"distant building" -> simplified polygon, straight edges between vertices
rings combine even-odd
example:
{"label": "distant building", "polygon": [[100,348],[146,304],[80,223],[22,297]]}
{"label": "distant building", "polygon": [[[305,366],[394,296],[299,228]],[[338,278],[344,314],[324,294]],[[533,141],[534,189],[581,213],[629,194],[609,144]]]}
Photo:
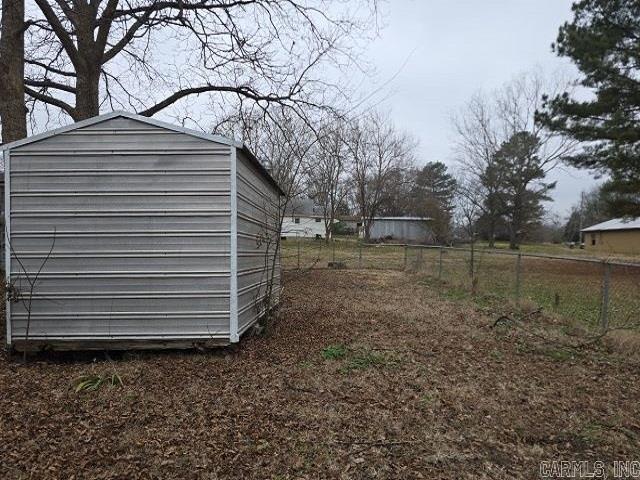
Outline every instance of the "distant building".
{"label": "distant building", "polygon": [[605,253],[640,254],[640,217],[627,219],[622,218],[614,219],[586,228],[582,230],[585,245],[585,249]]}
{"label": "distant building", "polygon": [[363,223],[361,218],[357,216],[346,215],[338,216],[338,220],[342,227],[341,232],[345,234],[352,235],[359,235],[362,229]]}
{"label": "distant building", "polygon": [[426,217],[375,217],[372,221],[370,228],[370,238],[375,240],[380,239],[389,239],[413,243],[433,243],[433,234],[429,224],[431,219]]}
{"label": "distant building", "polygon": [[311,199],[299,199],[293,198],[286,210],[282,225],[281,238],[284,239],[299,237],[323,239],[326,234],[324,218],[319,207],[316,206]]}

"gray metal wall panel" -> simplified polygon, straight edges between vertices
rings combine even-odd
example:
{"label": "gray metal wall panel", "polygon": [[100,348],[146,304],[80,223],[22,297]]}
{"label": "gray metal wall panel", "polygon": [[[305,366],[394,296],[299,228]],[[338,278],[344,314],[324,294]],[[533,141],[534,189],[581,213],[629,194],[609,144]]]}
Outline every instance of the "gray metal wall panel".
{"label": "gray metal wall panel", "polygon": [[121,192],[101,195],[84,192],[63,194],[51,192],[47,193],[34,193],[30,195],[25,193],[11,194],[11,201],[12,211],[52,211],[56,212],[81,210],[85,209],[103,211],[139,209],[164,209],[168,210],[173,208],[188,209],[204,209],[213,205],[229,205],[229,191],[219,195],[214,194],[192,193],[185,192],[180,194],[159,192],[155,193],[125,194]]}
{"label": "gray metal wall panel", "polygon": [[[12,244],[27,271],[35,274],[52,245],[55,227],[55,245],[34,289],[31,313],[30,338],[79,338],[108,339],[146,337],[179,338],[229,337],[230,221],[230,147],[128,119],[117,118],[75,131],[62,134],[12,150],[11,180]],[[12,339],[22,339],[25,333],[27,312],[23,304],[12,309]],[[28,299],[28,291],[21,266],[13,260],[11,275]]]}
{"label": "gray metal wall panel", "polygon": [[124,192],[131,191],[144,192],[158,190],[170,192],[177,191],[201,191],[205,192],[229,190],[228,172],[202,169],[198,172],[182,171],[173,171],[161,172],[151,169],[138,171],[114,173],[109,171],[101,172],[72,171],[59,173],[46,173],[28,172],[15,174],[13,178],[12,190],[16,192],[33,191],[48,191],[53,189],[63,192],[89,191],[96,192]]}
{"label": "gray metal wall panel", "polygon": [[121,153],[111,150],[100,154],[90,151],[80,153],[76,152],[61,152],[55,155],[49,153],[35,154],[20,150],[24,146],[12,151],[12,156],[16,158],[14,164],[16,169],[14,173],[36,173],[45,172],[71,174],[84,170],[100,173],[116,171],[125,173],[143,171],[179,171],[192,170],[196,172],[214,169],[228,169],[229,162],[227,156],[229,147],[212,149],[200,152],[193,152],[183,153],[174,149],[168,149],[164,151],[154,151],[150,149],[144,151]]}
{"label": "gray metal wall panel", "polygon": [[191,230],[228,232],[230,227],[230,211],[224,209],[217,212],[202,210],[179,211],[129,211],[127,217],[117,210],[86,212],[81,214],[70,212],[44,214],[32,211],[23,214],[15,211],[12,216],[13,227],[18,235],[39,232],[50,235],[54,228],[60,235],[64,232],[91,233],[96,231],[96,225],[99,225],[103,232],[133,231],[154,232],[161,233],[166,232]]}
{"label": "gray metal wall panel", "polygon": [[392,220],[378,219],[373,222],[370,231],[371,239],[390,237],[400,240],[424,242],[431,240],[431,232],[426,222],[417,220]]}
{"label": "gray metal wall panel", "polygon": [[[242,153],[238,151],[237,177],[238,199],[238,303],[239,317],[238,324],[241,332],[245,330],[263,314],[261,310],[271,274],[271,266],[277,243],[279,239],[278,225],[279,193],[264,178]],[[273,294],[275,299],[279,294],[280,281],[278,260],[274,277]]]}
{"label": "gray metal wall panel", "polygon": [[[143,230],[133,230],[122,233],[92,233],[84,234],[60,232],[56,234],[55,252],[119,251],[125,252],[136,251],[146,251],[150,250],[165,252],[181,251],[190,252],[195,250],[228,251],[230,246],[229,232],[219,232],[213,233],[202,231],[159,232],[152,234]],[[29,233],[18,235],[11,234],[13,248],[18,252],[29,251],[48,252],[53,236],[53,229],[49,232],[33,234]]]}

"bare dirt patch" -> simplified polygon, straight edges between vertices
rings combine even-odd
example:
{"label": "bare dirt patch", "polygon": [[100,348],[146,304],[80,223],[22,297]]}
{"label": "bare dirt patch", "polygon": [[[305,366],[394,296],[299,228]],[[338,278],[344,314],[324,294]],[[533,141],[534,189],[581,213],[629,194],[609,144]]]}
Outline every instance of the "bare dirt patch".
{"label": "bare dirt patch", "polygon": [[[601,343],[575,349],[528,334],[526,330],[507,325],[491,328],[496,318],[491,313],[440,299],[432,287],[402,272],[324,270],[288,276],[280,320],[263,336],[243,340],[238,348],[213,352],[159,352],[129,355],[109,361],[48,356],[26,366],[2,356],[0,363],[0,478],[433,478],[537,478],[540,460],[600,460],[612,465],[613,460],[636,459],[640,448],[640,371],[633,357],[610,352]],[[110,375],[116,371],[125,385],[75,393],[74,381],[87,374]],[[558,336],[563,326],[535,319]]]}

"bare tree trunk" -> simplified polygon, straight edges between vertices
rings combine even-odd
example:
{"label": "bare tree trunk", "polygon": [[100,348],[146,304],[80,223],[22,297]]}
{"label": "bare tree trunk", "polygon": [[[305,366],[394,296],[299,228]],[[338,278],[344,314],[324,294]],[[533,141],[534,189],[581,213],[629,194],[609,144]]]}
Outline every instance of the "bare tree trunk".
{"label": "bare tree trunk", "polygon": [[80,7],[78,18],[78,53],[79,59],[76,68],[77,72],[76,91],[75,122],[99,115],[100,77],[103,53],[98,50],[94,35],[92,19],[96,18],[96,13],[88,3]]}
{"label": "bare tree trunk", "polygon": [[370,241],[370,234],[371,220],[367,219],[369,220],[367,220],[363,222],[364,234],[364,238],[366,241]]}
{"label": "bare tree trunk", "polygon": [[495,224],[495,220],[492,216],[489,220],[488,231],[488,247],[490,248],[494,248],[495,246],[495,230],[496,226]]}
{"label": "bare tree trunk", "polygon": [[27,136],[24,82],[24,0],[2,0],[2,13],[0,39],[0,120],[2,124],[2,142],[6,143],[21,139]]}
{"label": "bare tree trunk", "polygon": [[78,121],[99,115],[99,91],[100,69],[95,67],[95,65],[89,65],[85,68],[79,69],[80,71],[85,70],[84,72],[79,74],[77,78],[76,109],[75,107],[76,114],[73,120]]}
{"label": "bare tree trunk", "polygon": [[519,248],[520,238],[521,223],[520,217],[518,212],[516,212],[515,216],[511,219],[509,227],[510,239],[509,249],[513,250],[517,250]]}
{"label": "bare tree trunk", "polygon": [[511,230],[510,233],[510,241],[509,248],[512,250],[517,250],[518,248],[518,241],[517,236],[515,231]]}

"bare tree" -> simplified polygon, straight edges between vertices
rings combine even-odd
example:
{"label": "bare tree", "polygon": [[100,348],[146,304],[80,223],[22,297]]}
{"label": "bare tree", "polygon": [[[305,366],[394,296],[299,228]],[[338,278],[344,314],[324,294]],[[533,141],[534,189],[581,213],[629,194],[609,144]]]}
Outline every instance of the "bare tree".
{"label": "bare tree", "polygon": [[339,207],[344,201],[348,192],[346,174],[348,157],[346,152],[345,137],[346,126],[344,122],[338,119],[333,119],[319,131],[320,139],[313,151],[313,157],[310,162],[310,167],[307,172],[309,187],[309,194],[320,208],[323,215],[325,231],[325,241],[328,243],[332,237],[334,224]]}
{"label": "bare tree", "polygon": [[292,198],[301,194],[306,188],[304,175],[311,151],[317,143],[319,138],[309,125],[293,112],[283,106],[278,106],[266,112],[259,109],[247,108],[219,123],[215,132],[242,138],[250,147],[283,190],[284,194],[277,207],[266,202],[262,205],[263,219],[261,231],[256,239],[256,247],[264,252],[264,273],[254,299],[255,307],[259,313],[270,313],[276,299],[274,295],[275,275],[280,255],[280,235],[285,212]]}
{"label": "bare tree", "polygon": [[[274,106],[266,112],[258,108],[248,107],[242,109],[237,113],[222,120],[216,127],[214,132],[240,139],[249,146],[257,157],[269,171],[272,176],[284,191],[287,203],[293,198],[301,195],[306,191],[307,185],[304,175],[306,171],[311,152],[318,142],[318,133],[310,128],[308,123],[286,107],[282,106]],[[305,118],[309,118],[308,112],[304,112]]]}
{"label": "bare tree", "polygon": [[454,224],[458,235],[463,237],[466,240],[473,240],[477,234],[476,225],[482,213],[480,206],[482,202],[477,200],[478,195],[474,190],[474,184],[463,177],[457,179],[456,199],[454,213]]}
{"label": "bare tree", "polygon": [[[24,263],[14,249],[13,245],[10,240],[5,247],[10,249],[11,257],[16,260],[21,272],[10,279],[5,288],[9,301],[16,303],[20,301],[27,315],[25,329],[25,336],[23,354],[23,361],[26,365],[27,359],[27,354],[31,323],[33,299],[40,275],[51,256],[54,250],[56,241],[56,228],[54,227],[52,235],[51,247],[45,257],[43,257],[40,264],[35,272],[30,270]],[[27,282],[26,293],[22,287],[22,282],[23,279]],[[11,321],[11,318],[6,318],[7,323]],[[10,264],[5,267],[10,269]]]}
{"label": "bare tree", "polygon": [[350,158],[350,180],[352,184],[352,193],[355,204],[363,221],[365,239],[370,239],[370,230],[373,219],[378,213],[384,198],[385,190],[394,177],[399,178],[394,173],[411,167],[413,163],[413,152],[415,148],[415,142],[407,135],[398,131],[388,120],[378,113],[372,113],[353,122],[346,137],[346,143]]}
{"label": "bare tree", "polygon": [[0,121],[2,125],[2,142],[6,143],[26,137],[27,133],[24,84],[23,80],[24,74],[24,14],[25,7],[24,0],[2,0],[2,4],[0,36]]}
{"label": "bare tree", "polygon": [[339,66],[342,60],[353,60],[357,55],[357,37],[369,31],[377,15],[376,0],[359,0],[360,9],[329,8],[335,0],[73,0],[34,0],[36,7],[31,9],[27,32],[25,89],[32,105],[46,110],[61,111],[76,121],[97,115],[102,107],[132,109],[148,117],[191,96],[208,95],[220,104],[239,99],[247,99],[261,106],[277,103],[296,109],[322,105],[329,96],[329,87],[320,72],[329,65]]}
{"label": "bare tree", "polygon": [[538,156],[541,168],[546,173],[558,166],[562,159],[573,151],[576,145],[575,141],[547,130],[535,122],[535,113],[542,105],[545,92],[566,91],[571,85],[559,75],[546,76],[538,70],[520,75],[490,94],[477,93],[453,119],[453,126],[457,137],[456,142],[457,157],[461,168],[465,173],[465,185],[459,192],[480,209],[487,225],[489,246],[493,246],[495,238],[495,229],[504,212],[498,197],[501,181],[501,171],[495,167],[496,154],[502,146],[517,134],[526,132],[539,140]]}

